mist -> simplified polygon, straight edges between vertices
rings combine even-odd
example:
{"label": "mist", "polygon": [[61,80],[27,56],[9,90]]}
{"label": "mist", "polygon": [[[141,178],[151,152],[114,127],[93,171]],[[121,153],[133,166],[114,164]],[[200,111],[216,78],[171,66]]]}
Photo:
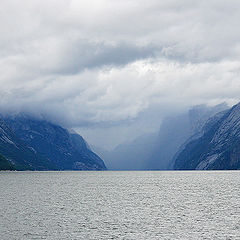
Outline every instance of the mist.
{"label": "mist", "polygon": [[171,170],[174,162],[175,155],[184,147],[187,142],[202,135],[204,125],[208,122],[211,117],[213,117],[220,112],[223,112],[230,107],[225,103],[214,106],[198,105],[191,108],[180,113],[172,113],[164,118],[159,126],[159,129],[152,133],[146,133],[133,139],[128,139],[111,150],[107,150],[100,147],[92,146],[92,149],[102,157],[110,170]]}
{"label": "mist", "polygon": [[146,134],[157,132],[161,121],[172,112],[180,112],[199,104],[215,105],[226,101],[230,106],[238,102],[240,89],[239,78],[240,63],[239,58],[239,22],[240,10],[238,1],[210,1],[192,2],[185,0],[180,2],[172,0],[165,3],[153,0],[147,2],[139,1],[110,1],[106,0],[84,2],[72,0],[62,1],[51,0],[46,3],[38,0],[33,2],[26,0],[19,2],[14,0],[8,1],[3,0],[1,4],[0,23],[1,32],[0,39],[0,113],[9,113],[26,112],[40,118],[44,118],[80,133],[92,144],[110,150],[120,144]]}

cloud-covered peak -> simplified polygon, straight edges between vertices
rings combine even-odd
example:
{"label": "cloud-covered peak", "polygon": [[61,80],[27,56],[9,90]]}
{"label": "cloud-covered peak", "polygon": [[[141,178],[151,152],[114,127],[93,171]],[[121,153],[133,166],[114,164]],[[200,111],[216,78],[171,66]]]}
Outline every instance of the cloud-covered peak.
{"label": "cloud-covered peak", "polygon": [[176,109],[204,103],[215,104],[225,101],[231,104],[238,101],[240,88],[239,80],[240,58],[240,33],[238,24],[240,19],[240,2],[232,0],[228,1],[215,0],[205,1],[179,1],[173,0],[165,2],[154,0],[147,1],[137,0],[126,0],[120,1],[100,0],[78,1],[72,0],[28,1],[3,0],[1,3],[0,24],[1,33],[0,38],[0,106],[3,111],[20,111],[35,112],[46,115],[70,126],[75,126],[119,122],[136,118],[139,114],[156,105],[159,111],[165,111],[167,107]]}

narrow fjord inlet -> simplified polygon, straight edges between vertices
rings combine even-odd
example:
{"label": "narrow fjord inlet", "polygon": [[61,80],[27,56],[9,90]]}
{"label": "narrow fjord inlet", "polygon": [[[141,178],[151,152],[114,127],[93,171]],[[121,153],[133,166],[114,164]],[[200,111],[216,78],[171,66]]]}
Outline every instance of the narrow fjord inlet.
{"label": "narrow fjord inlet", "polygon": [[0,240],[156,240],[240,240],[240,21],[240,1],[206,0],[197,1],[181,0],[120,0],[1,0],[0,7]]}

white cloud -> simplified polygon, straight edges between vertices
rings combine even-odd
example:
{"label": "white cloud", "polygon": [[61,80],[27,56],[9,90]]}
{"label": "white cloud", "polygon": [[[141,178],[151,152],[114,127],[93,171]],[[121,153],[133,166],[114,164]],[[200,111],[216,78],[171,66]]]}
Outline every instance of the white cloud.
{"label": "white cloud", "polygon": [[153,105],[159,105],[159,111],[168,107],[177,109],[200,103],[218,103],[224,101],[232,103],[239,100],[240,82],[239,78],[240,62],[240,33],[239,29],[240,13],[240,3],[234,0],[226,1],[221,0],[199,1],[159,1],[125,0],[121,1],[99,0],[84,1],[66,0],[33,1],[27,0],[20,1],[8,0],[1,1],[0,20],[1,33],[0,38],[0,105],[3,110],[24,110],[43,113],[70,125],[77,126],[107,122],[116,122],[134,118]]}

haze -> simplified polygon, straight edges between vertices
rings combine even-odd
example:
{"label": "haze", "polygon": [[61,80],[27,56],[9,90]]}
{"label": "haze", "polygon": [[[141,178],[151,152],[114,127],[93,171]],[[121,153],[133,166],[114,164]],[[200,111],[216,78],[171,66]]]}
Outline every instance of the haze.
{"label": "haze", "polygon": [[111,0],[85,1],[69,0],[29,1],[2,0],[0,11],[0,96],[0,112],[14,112],[23,111],[46,117],[59,124],[74,129],[84,136],[91,144],[110,149],[127,140],[131,140],[143,134],[158,131],[161,121],[165,116],[180,112],[198,104],[214,105],[225,101],[230,105],[239,101],[240,83],[240,33],[239,29],[240,15],[240,2],[236,0],[181,1],[135,0],[115,1]]}

